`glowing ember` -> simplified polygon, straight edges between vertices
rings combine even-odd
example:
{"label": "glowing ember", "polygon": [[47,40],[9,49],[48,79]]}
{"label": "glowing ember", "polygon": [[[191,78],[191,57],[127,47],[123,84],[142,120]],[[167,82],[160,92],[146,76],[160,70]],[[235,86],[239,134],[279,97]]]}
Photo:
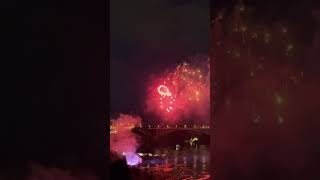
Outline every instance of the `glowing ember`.
{"label": "glowing ember", "polygon": [[170,91],[168,87],[164,85],[160,85],[157,89],[157,91],[160,96],[160,103],[159,101],[160,106],[159,106],[161,110],[164,110],[169,113],[170,112],[173,110],[174,102],[175,100]]}
{"label": "glowing ember", "polygon": [[171,93],[168,88],[164,85],[160,85],[157,89],[159,94],[162,96],[171,96]]}

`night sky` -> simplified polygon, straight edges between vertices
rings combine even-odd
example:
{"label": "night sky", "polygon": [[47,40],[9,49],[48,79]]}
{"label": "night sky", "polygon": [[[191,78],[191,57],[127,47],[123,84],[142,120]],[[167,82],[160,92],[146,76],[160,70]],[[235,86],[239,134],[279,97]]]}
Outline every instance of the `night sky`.
{"label": "night sky", "polygon": [[106,136],[105,115],[107,108],[107,80],[106,76],[107,56],[107,15],[106,2],[64,1],[31,1],[25,2],[12,1],[1,4],[2,26],[1,43],[4,47],[1,51],[1,100],[2,105],[1,116],[1,151],[1,178],[22,179],[30,175],[30,163],[35,162],[44,166],[71,169],[82,168],[86,171],[104,174],[107,168],[105,151],[107,147]]}
{"label": "night sky", "polygon": [[144,103],[148,82],[152,74],[160,73],[168,67],[174,66],[185,57],[191,56],[199,54],[208,55],[209,45],[209,0],[194,1],[188,0],[165,1],[157,0],[128,1],[122,0],[111,0],[110,26],[111,30],[110,39],[111,54],[110,65],[110,95],[111,115],[115,115],[120,112],[125,113],[132,113],[142,115],[144,107]]}

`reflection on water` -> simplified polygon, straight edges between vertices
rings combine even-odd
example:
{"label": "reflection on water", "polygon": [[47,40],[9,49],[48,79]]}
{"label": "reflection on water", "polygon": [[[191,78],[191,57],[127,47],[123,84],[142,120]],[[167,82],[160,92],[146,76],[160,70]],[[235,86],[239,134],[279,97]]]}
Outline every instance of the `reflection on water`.
{"label": "reflection on water", "polygon": [[200,179],[206,177],[208,178],[209,164],[210,153],[207,147],[202,145],[197,148],[191,147],[182,147],[178,150],[174,147],[163,148],[157,149],[153,153],[158,156],[154,157],[154,156],[150,157],[144,157],[143,163],[140,166],[140,168],[145,170],[157,172],[162,171],[167,173],[167,175],[174,176],[178,176],[178,179]]}

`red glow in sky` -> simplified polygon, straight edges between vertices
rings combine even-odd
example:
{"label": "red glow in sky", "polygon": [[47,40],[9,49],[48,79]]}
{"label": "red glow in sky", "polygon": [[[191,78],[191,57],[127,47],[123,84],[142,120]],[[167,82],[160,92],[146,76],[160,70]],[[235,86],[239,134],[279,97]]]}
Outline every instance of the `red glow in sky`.
{"label": "red glow in sky", "polygon": [[209,113],[210,93],[209,68],[208,61],[207,64],[200,66],[195,66],[187,63],[179,64],[173,69],[164,73],[160,76],[154,79],[154,83],[151,85],[149,93],[147,96],[147,105],[148,111],[153,112],[161,116],[163,120],[171,121],[176,121],[180,119],[185,118],[192,114],[196,114],[200,115],[204,114]]}

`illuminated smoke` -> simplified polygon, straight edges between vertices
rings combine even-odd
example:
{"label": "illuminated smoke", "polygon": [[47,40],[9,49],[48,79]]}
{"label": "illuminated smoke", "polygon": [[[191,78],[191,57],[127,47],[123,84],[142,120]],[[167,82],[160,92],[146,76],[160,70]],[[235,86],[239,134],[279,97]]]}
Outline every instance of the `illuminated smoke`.
{"label": "illuminated smoke", "polygon": [[171,68],[154,78],[148,89],[148,93],[146,99],[146,108],[147,112],[157,113],[163,120],[167,120],[169,122],[175,122],[179,120],[194,117],[200,120],[209,120],[210,104],[210,72],[209,59],[206,57],[195,57],[193,58],[189,58],[189,63],[185,62]]}
{"label": "illuminated smoke", "polygon": [[110,145],[110,150],[120,156],[124,156],[126,159],[128,165],[136,165],[142,162],[141,158],[137,155],[136,156],[136,151],[139,145],[138,139],[139,139],[138,135],[132,132],[132,129],[141,123],[141,118],[137,116],[133,116],[124,114],[120,114],[118,118],[116,119],[111,119],[111,124]]}
{"label": "illuminated smoke", "polygon": [[126,161],[128,165],[132,166],[137,165],[143,162],[142,161],[142,160],[140,156],[135,153],[129,153],[125,155]]}

